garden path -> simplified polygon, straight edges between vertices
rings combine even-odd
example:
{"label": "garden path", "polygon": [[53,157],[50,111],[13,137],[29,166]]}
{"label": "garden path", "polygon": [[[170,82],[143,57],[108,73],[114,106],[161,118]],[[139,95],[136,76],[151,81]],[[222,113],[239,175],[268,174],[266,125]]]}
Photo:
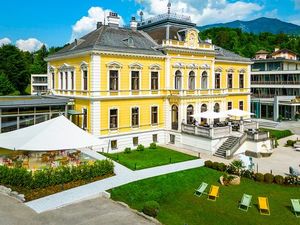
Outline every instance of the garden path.
{"label": "garden path", "polygon": [[[67,190],[48,196],[25,203],[28,206],[38,213],[44,212],[68,205],[85,200],[94,198],[100,196],[104,191],[132,182],[148,178],[166,174],[180,171],[185,170],[196,168],[204,165],[204,160],[200,159],[195,159],[197,160],[193,160],[156,167],[135,171],[129,169],[118,163],[114,162],[115,166],[115,176],[101,180],[88,184]],[[104,156],[94,151],[87,149],[83,150],[83,152],[88,155],[94,158],[99,159],[105,159]]]}

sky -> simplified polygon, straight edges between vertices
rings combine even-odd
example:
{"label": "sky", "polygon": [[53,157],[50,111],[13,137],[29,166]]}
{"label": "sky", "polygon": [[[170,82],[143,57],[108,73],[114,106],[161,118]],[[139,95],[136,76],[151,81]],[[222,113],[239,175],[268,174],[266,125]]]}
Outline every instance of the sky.
{"label": "sky", "polygon": [[[61,46],[95,29],[98,21],[103,21],[105,16],[111,11],[117,12],[120,17],[120,24],[123,26],[128,24],[132,16],[139,18],[139,13],[142,9],[145,18],[168,12],[166,6],[169,0],[62,0],[11,0],[1,2],[0,25],[0,46],[4,44],[13,44],[24,51],[36,51],[44,44],[48,47],[57,46]],[[171,0],[172,7],[170,11],[191,16],[192,21],[198,25],[203,25],[222,22],[229,22],[235,20],[249,20],[264,16],[274,18],[278,18],[284,21],[291,22],[300,25],[300,0]]]}

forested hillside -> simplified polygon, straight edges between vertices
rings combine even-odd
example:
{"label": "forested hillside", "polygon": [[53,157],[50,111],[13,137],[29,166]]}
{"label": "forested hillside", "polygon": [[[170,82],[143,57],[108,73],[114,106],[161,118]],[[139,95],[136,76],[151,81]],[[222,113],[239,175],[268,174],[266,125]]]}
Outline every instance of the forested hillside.
{"label": "forested hillside", "polygon": [[200,36],[202,40],[211,39],[214,44],[226,49],[232,51],[245,57],[252,58],[258,50],[264,49],[270,52],[274,51],[275,47],[286,48],[292,50],[300,55],[300,36],[294,35],[288,35],[283,33],[277,34],[268,33],[264,32],[259,34],[248,33],[244,32],[240,29],[236,28],[211,28],[200,32]]}

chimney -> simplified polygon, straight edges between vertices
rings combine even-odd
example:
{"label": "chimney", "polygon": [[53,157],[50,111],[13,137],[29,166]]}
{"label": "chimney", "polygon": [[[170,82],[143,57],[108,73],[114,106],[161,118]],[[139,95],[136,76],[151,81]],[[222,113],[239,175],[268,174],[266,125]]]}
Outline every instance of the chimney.
{"label": "chimney", "polygon": [[97,29],[98,29],[103,25],[102,22],[97,22]]}
{"label": "chimney", "polygon": [[130,27],[132,30],[133,31],[137,31],[137,26],[138,22],[137,22],[135,17],[132,17],[130,23]]}
{"label": "chimney", "polygon": [[109,27],[113,27],[118,28],[119,26],[120,18],[119,18],[117,13],[111,12],[110,11],[108,18],[107,16],[108,20],[108,23]]}

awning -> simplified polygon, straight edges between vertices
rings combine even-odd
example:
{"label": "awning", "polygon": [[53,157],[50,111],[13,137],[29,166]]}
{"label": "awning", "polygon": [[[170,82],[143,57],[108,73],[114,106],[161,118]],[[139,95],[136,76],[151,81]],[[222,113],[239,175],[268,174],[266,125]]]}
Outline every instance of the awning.
{"label": "awning", "polygon": [[195,118],[200,118],[211,119],[226,118],[228,117],[228,115],[222,112],[206,111],[204,112],[203,112],[192,115],[191,116]]}
{"label": "awning", "polygon": [[37,151],[45,151],[60,150],[77,149],[95,146],[102,144],[100,140],[77,126],[70,121],[64,116],[59,116],[59,117],[31,126],[17,130],[6,133],[0,134],[0,148],[14,150]]}
{"label": "awning", "polygon": [[79,111],[73,110],[69,110],[67,111],[68,115],[84,115],[84,113]]}
{"label": "awning", "polygon": [[232,109],[227,111],[226,110],[226,114],[230,116],[239,117],[245,117],[250,116],[255,114],[247,111],[246,111],[238,109]]}

